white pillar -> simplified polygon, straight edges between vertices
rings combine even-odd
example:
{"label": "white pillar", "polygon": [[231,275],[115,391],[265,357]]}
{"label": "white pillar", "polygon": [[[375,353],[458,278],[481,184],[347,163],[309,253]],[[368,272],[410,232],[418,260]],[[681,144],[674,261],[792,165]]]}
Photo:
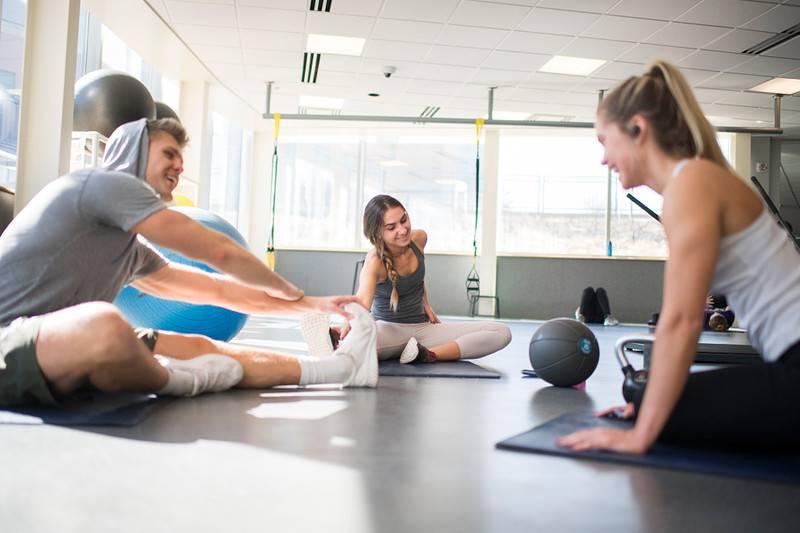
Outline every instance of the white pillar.
{"label": "white pillar", "polygon": [[19,212],[45,185],[69,171],[70,149],[73,119],[74,91],[80,6],[80,0],[28,0],[21,98],[15,211]]}
{"label": "white pillar", "polygon": [[197,206],[208,209],[209,200],[211,149],[211,135],[209,111],[209,84],[204,81],[190,81],[181,83],[180,109],[178,113],[184,126],[187,131],[190,141],[184,153],[184,179],[188,179],[197,185]]}
{"label": "white pillar", "polygon": [[268,130],[255,131],[253,147],[253,184],[251,190],[250,228],[248,241],[252,252],[260,258],[265,258],[271,214],[270,208],[271,204],[271,165],[273,149],[273,134],[271,126]]}
{"label": "white pillar", "polygon": [[[498,208],[498,177],[499,155],[499,131],[487,128],[485,138],[484,155],[482,163],[483,191],[482,197],[483,203],[481,226],[481,251],[479,259],[479,268],[481,296],[496,296],[497,257],[496,246]],[[493,315],[495,311],[495,300],[483,297],[479,302],[478,313],[482,315]]]}
{"label": "white pillar", "polygon": [[750,182],[751,154],[751,148],[752,138],[751,134],[741,133],[733,134],[732,145],[732,152],[733,166],[737,174],[749,184]]}

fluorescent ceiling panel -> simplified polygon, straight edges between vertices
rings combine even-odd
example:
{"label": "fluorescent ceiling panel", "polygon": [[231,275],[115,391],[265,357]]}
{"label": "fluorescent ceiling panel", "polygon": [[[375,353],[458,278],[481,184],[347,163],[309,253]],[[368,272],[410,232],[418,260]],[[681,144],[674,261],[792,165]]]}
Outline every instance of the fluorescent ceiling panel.
{"label": "fluorescent ceiling panel", "polygon": [[355,37],[347,37],[331,35],[315,34],[309,34],[306,45],[306,51],[311,52],[335,54],[353,56],[361,56],[366,39]]}
{"label": "fluorescent ceiling panel", "polygon": [[539,72],[544,72],[560,74],[575,75],[589,75],[601,66],[607,62],[604,60],[565,56],[559,56],[555,56],[539,69]]}
{"label": "fluorescent ceiling panel", "polygon": [[780,78],[776,78],[760,84],[750,89],[752,91],[776,94],[790,95],[800,91],[800,79]]}

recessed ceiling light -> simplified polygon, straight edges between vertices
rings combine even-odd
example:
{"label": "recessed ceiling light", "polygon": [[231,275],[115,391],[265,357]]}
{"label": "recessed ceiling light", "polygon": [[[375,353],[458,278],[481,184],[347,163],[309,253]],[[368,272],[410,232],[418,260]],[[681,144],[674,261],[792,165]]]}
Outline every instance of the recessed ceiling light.
{"label": "recessed ceiling light", "polygon": [[367,94],[369,95],[367,96],[374,97],[378,97],[381,95],[378,93],[372,92]]}
{"label": "recessed ceiling light", "polygon": [[311,52],[356,56],[361,55],[365,41],[363,38],[348,37],[318,34],[309,34],[307,40],[306,47],[306,51]]}
{"label": "recessed ceiling light", "polygon": [[343,99],[314,96],[301,95],[299,98],[299,104],[301,107],[327,109],[341,109],[343,105]]}
{"label": "recessed ceiling light", "polygon": [[398,160],[385,160],[379,162],[379,165],[386,167],[394,167],[409,166],[406,162]]}
{"label": "recessed ceiling light", "polygon": [[556,55],[540,68],[538,72],[554,73],[572,75],[588,75],[607,62],[605,60],[584,58],[564,56],[560,56]]}
{"label": "recessed ceiling light", "polygon": [[785,95],[790,95],[800,91],[800,79],[780,78],[775,78],[773,79],[758,85],[750,89],[752,91]]}

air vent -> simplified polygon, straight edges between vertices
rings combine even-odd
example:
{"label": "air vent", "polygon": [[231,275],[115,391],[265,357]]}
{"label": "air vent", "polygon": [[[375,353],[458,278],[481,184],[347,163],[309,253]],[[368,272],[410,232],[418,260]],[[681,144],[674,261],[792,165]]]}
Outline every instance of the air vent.
{"label": "air vent", "polygon": [[310,4],[309,11],[326,12],[330,12],[332,0],[310,0]]}
{"label": "air vent", "polygon": [[425,118],[433,118],[436,113],[440,110],[440,107],[436,106],[426,106],[422,113],[421,112],[420,117]]}
{"label": "air vent", "polygon": [[303,63],[301,77],[301,82],[308,83],[316,83],[321,55],[317,53],[304,52]]}
{"label": "air vent", "polygon": [[745,50],[741,53],[749,55],[759,55],[797,36],[800,32],[800,23],[793,26]]}

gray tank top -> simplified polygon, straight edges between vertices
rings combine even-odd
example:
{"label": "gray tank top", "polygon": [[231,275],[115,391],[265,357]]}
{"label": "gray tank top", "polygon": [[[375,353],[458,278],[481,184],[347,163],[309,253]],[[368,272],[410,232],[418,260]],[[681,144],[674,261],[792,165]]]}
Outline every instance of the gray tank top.
{"label": "gray tank top", "polygon": [[372,305],[372,314],[375,320],[380,320],[399,323],[420,323],[428,321],[423,308],[423,303],[425,268],[424,255],[412,241],[411,246],[418,260],[417,270],[407,276],[398,276],[397,287],[399,298],[397,311],[392,311],[390,307],[390,300],[392,289],[392,283],[389,278],[377,284]]}

